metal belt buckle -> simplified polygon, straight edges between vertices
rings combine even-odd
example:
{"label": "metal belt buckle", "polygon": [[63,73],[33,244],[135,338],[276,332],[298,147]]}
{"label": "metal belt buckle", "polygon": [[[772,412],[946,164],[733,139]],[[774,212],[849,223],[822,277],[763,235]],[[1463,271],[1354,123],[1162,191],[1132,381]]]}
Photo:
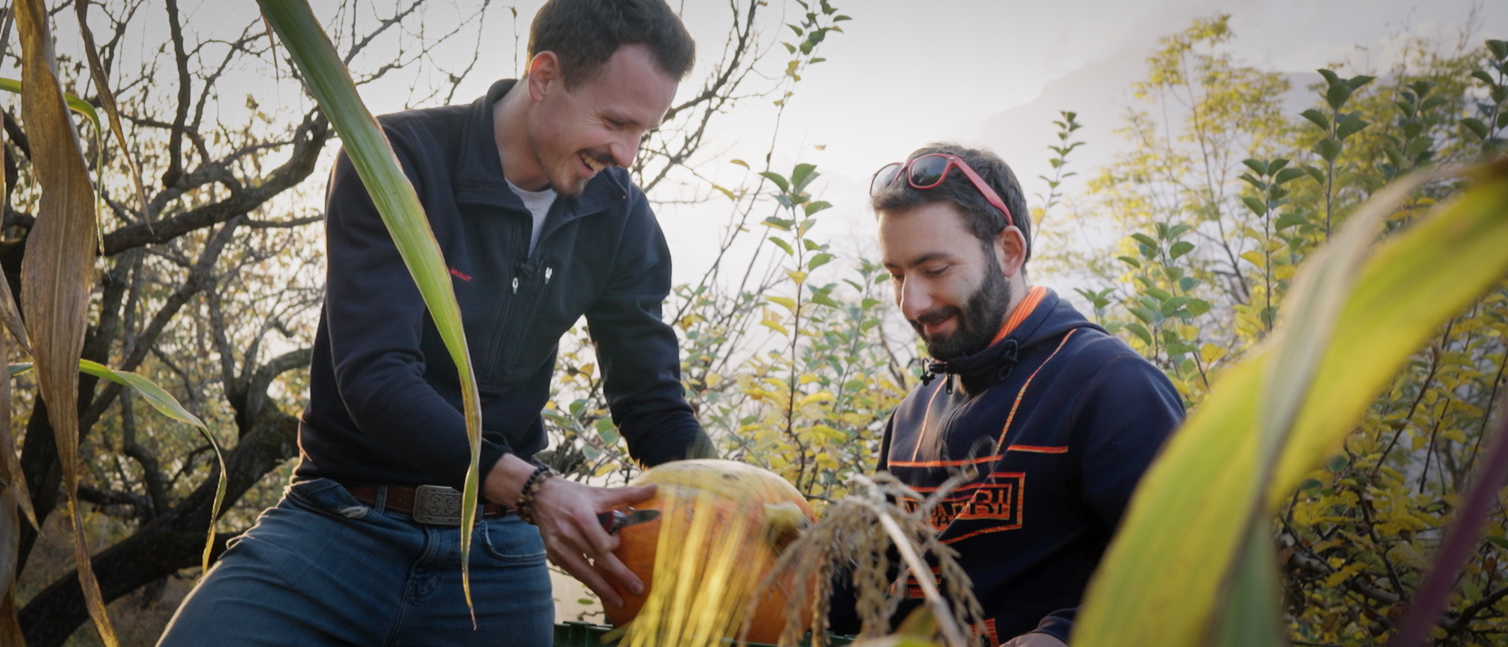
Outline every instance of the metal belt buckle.
{"label": "metal belt buckle", "polygon": [[431,525],[460,526],[461,520],[462,492],[449,487],[436,485],[423,485],[415,488],[415,499],[411,517],[415,522]]}

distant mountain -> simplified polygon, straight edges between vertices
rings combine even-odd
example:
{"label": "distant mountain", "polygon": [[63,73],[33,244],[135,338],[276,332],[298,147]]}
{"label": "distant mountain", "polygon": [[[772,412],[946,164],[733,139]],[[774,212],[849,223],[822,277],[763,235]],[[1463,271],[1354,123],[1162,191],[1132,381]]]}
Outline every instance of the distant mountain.
{"label": "distant mountain", "polygon": [[1027,194],[1029,203],[1038,206],[1035,195],[1047,193],[1047,185],[1038,176],[1052,174],[1049,146],[1058,145],[1056,121],[1061,119],[1060,110],[1078,112],[1077,120],[1085,126],[1076,132],[1076,139],[1086,143],[1071,154],[1069,170],[1077,170],[1081,176],[1069,179],[1070,192],[1078,192],[1088,171],[1110,162],[1115,154],[1126,146],[1111,132],[1120,126],[1126,107],[1130,102],[1130,85],[1145,76],[1147,49],[1129,48],[1080,68],[1047,84],[1037,98],[1026,104],[1008,109],[987,119],[977,140],[1001,156],[1015,171]]}
{"label": "distant mountain", "polygon": [[[1082,67],[1047,84],[1037,98],[1026,104],[1008,109],[988,118],[976,141],[996,152],[1013,168],[1027,194],[1029,205],[1040,206],[1038,195],[1046,195],[1047,185],[1039,176],[1051,176],[1053,170],[1049,162],[1054,155],[1047,147],[1058,145],[1056,121],[1061,119],[1060,110],[1074,111],[1083,127],[1075,132],[1075,139],[1086,143],[1070,154],[1068,170],[1080,174],[1066,181],[1063,191],[1068,195],[1081,194],[1086,179],[1097,169],[1113,161],[1115,155],[1130,146],[1115,131],[1123,126],[1128,107],[1134,104],[1131,85],[1145,78],[1150,48],[1128,47],[1094,63]],[[1320,80],[1319,74],[1313,72],[1286,74],[1293,89],[1284,97],[1285,110],[1296,119],[1302,110],[1313,107],[1316,96],[1307,86]],[[1170,113],[1169,118],[1179,122],[1182,114]]]}

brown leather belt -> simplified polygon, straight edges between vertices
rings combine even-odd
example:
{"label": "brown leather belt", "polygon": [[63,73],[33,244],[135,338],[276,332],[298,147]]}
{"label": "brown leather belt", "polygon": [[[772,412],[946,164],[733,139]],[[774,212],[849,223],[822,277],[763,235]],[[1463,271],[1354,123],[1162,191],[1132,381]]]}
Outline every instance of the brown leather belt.
{"label": "brown leather belt", "polygon": [[[447,486],[425,485],[414,488],[398,486],[346,486],[347,490],[359,501],[382,510],[408,515],[416,522],[431,525],[459,526],[461,522],[461,492]],[[511,509],[500,504],[485,502],[477,506],[477,516],[484,518],[500,517],[509,513]],[[383,504],[378,507],[379,499]]]}

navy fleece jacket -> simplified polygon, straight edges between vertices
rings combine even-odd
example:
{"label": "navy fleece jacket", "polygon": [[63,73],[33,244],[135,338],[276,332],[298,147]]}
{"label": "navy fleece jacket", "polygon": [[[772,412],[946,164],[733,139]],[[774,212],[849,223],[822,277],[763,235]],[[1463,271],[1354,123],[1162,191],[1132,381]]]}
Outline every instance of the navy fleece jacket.
{"label": "navy fleece jacket", "polygon": [[[1082,593],[1125,509],[1135,485],[1167,437],[1183,419],[1183,401],[1164,374],[1122,342],[1083,318],[1070,304],[1042,288],[1022,302],[1031,312],[1001,339],[977,354],[935,367],[941,374],[909,394],[887,423],[878,464],[926,497],[951,475],[970,463],[979,470],[977,478],[956,489],[933,512],[930,520],[942,542],[956,549],[984,610],[992,645],[1035,630],[1066,641]],[[845,591],[834,599],[834,630],[853,632],[859,629]],[[922,602],[914,582],[895,619],[899,620]],[[919,500],[903,502],[914,510]]]}
{"label": "navy fleece jacket", "polygon": [[[552,205],[533,253],[528,252],[533,219],[519,198],[507,186],[494,138],[493,105],[513,87],[514,81],[500,81],[475,103],[387,115],[380,120],[398,158],[416,190],[446,260],[459,304],[481,396],[483,436],[481,463],[484,472],[508,451],[528,458],[547,444],[540,412],[548,399],[559,339],[584,315],[596,347],[610,410],[634,457],[651,465],[682,458],[706,437],[683,397],[677,339],[661,318],[661,305],[670,288],[671,265],[664,238],[645,197],[621,168],[604,170],[575,198],[562,196]],[[342,152],[333,171],[327,202],[328,287],[311,366],[310,398],[299,429],[301,457],[294,479],[330,478],[353,484],[415,485],[433,483],[460,487],[469,461],[457,371],[389,235],[349,160]]]}

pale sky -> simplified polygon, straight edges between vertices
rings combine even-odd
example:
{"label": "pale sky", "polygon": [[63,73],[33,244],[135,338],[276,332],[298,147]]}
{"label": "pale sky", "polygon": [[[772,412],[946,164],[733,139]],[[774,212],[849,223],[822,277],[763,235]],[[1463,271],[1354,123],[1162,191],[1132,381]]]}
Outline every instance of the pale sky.
{"label": "pale sky", "polygon": [[[935,140],[990,147],[1013,167],[1034,207],[1045,186],[1038,176],[1049,172],[1047,146],[1055,141],[1052,121],[1063,109],[1079,111],[1085,145],[1074,154],[1073,168],[1085,176],[1123,147],[1110,132],[1120,124],[1130,83],[1145,77],[1145,61],[1161,37],[1186,29],[1193,20],[1228,11],[1235,36],[1233,51],[1247,63],[1280,72],[1312,73],[1318,67],[1350,62],[1350,74],[1387,68],[1390,36],[1415,34],[1453,43],[1470,20],[1474,24],[1473,47],[1490,37],[1508,39],[1508,3],[1467,0],[1057,0],[828,0],[854,20],[841,23],[845,33],[830,35],[819,49],[826,62],[807,68],[784,115],[772,167],[786,173],[797,162],[815,163],[823,174],[810,188],[816,197],[834,204],[813,234],[831,241],[840,256],[875,255],[873,219],[866,206],[866,186],[875,169]],[[481,59],[454,99],[465,103],[482,94],[493,79],[516,76],[529,23],[542,0],[519,0],[514,20],[504,0],[496,0],[480,45]],[[719,197],[707,204],[658,210],[675,255],[675,281],[693,281],[710,263],[730,205]],[[717,124],[705,148],[758,163],[769,143],[774,113],[766,98],[735,109]],[[731,13],[724,0],[669,0],[680,8],[699,45],[699,65],[680,91],[695,92],[720,51]],[[222,103],[215,117],[233,122],[246,117],[238,92],[254,93],[263,105],[284,105],[297,113],[307,101],[287,76],[277,81],[259,77],[221,84]],[[191,26],[221,21],[238,29],[256,17],[254,3],[189,0],[182,9]],[[363,87],[363,96],[375,113],[399,110],[409,99],[405,80]],[[423,26],[432,30],[474,6],[477,0],[433,2]],[[739,186],[749,172],[721,160],[697,171],[726,186]],[[779,23],[796,20],[793,0],[769,0],[767,19],[787,10],[786,20],[767,20],[767,35],[791,36]],[[77,50],[71,12],[59,18],[60,51]],[[163,22],[147,15],[139,24],[146,43],[162,41]],[[777,76],[786,61],[783,48],[775,46],[769,59]],[[311,0],[322,16],[331,3]],[[473,40],[453,44],[469,53]],[[381,62],[391,52],[370,52]],[[294,207],[317,211],[318,203]]]}
{"label": "pale sky", "polygon": [[[1085,145],[1074,154],[1082,176],[1122,147],[1110,132],[1121,124],[1129,83],[1142,79],[1157,38],[1186,29],[1194,19],[1230,12],[1236,54],[1247,63],[1276,71],[1312,73],[1319,67],[1346,62],[1372,70],[1387,67],[1390,38],[1402,33],[1440,37],[1450,44],[1475,15],[1474,47],[1488,38],[1508,38],[1508,3],[1485,5],[1468,0],[1392,1],[1246,0],[1162,0],[1157,2],[973,0],[851,0],[832,4],[855,19],[821,45],[828,61],[808,69],[780,129],[782,141],[773,167],[785,172],[796,162],[816,163],[825,176],[813,184],[814,195],[833,203],[832,220],[819,228],[839,250],[873,255],[873,222],[864,199],[873,170],[929,142],[945,140],[992,148],[1013,167],[1034,207],[1047,186],[1036,177],[1049,172],[1047,145],[1054,142],[1053,120],[1061,109],[1079,111]],[[663,209],[663,218],[676,256],[678,281],[691,279],[703,266],[722,216]],[[717,24],[688,7],[687,20],[695,36],[709,32]],[[736,124],[725,122],[720,137],[760,150],[765,138],[741,143]],[[733,177],[743,170],[728,165],[723,171]]]}

